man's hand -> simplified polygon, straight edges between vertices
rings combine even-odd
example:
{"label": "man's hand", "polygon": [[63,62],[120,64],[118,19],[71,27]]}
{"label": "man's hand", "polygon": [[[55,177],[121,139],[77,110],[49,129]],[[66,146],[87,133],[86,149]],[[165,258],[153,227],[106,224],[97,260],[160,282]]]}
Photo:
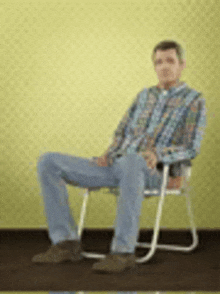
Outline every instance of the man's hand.
{"label": "man's hand", "polygon": [[174,152],[176,147],[177,146],[169,146],[171,147],[167,147],[163,148],[163,152],[165,152],[169,151]]}
{"label": "man's hand", "polygon": [[[142,152],[142,155],[146,161],[148,167],[152,169],[156,166],[157,162],[157,157],[155,153],[151,151],[145,151],[147,152]],[[108,166],[107,155],[105,154],[95,159],[95,163],[99,166]]]}
{"label": "man's hand", "polygon": [[105,154],[101,156],[95,159],[94,159],[96,164],[99,166],[108,166],[107,157],[107,155]]}
{"label": "man's hand", "polygon": [[156,167],[157,161],[157,157],[155,153],[151,151],[145,151],[147,152],[142,152],[142,155],[146,161],[148,167],[152,169],[154,169],[155,165]]}

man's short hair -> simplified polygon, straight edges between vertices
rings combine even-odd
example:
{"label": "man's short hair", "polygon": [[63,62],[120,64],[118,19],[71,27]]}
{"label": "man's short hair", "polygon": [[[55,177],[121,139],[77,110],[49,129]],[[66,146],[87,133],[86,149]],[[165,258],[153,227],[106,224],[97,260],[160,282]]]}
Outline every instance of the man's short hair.
{"label": "man's short hair", "polygon": [[185,53],[181,45],[175,41],[171,40],[164,40],[159,43],[154,47],[152,55],[152,60],[154,64],[154,58],[157,50],[161,50],[174,49],[176,50],[176,53],[180,63],[182,63],[182,62],[184,58],[184,53]]}

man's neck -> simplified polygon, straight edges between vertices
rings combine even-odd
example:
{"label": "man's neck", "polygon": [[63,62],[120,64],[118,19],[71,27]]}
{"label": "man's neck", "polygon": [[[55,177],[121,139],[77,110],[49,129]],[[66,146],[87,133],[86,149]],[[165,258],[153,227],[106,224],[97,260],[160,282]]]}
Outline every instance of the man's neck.
{"label": "man's neck", "polygon": [[168,90],[172,87],[177,87],[181,84],[183,83],[179,81],[179,79],[175,81],[170,83],[161,84],[160,81],[157,85],[157,89],[158,88],[162,90]]}

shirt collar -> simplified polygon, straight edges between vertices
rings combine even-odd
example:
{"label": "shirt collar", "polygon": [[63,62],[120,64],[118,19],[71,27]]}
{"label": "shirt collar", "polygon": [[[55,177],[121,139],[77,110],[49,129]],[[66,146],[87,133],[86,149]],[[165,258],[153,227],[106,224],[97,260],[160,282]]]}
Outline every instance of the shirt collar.
{"label": "shirt collar", "polygon": [[158,93],[159,94],[163,93],[166,94],[173,95],[178,93],[184,89],[185,87],[186,89],[187,84],[185,82],[181,81],[179,81],[177,85],[169,88],[169,90],[159,88],[159,84],[156,85],[158,86],[154,86],[154,87]]}

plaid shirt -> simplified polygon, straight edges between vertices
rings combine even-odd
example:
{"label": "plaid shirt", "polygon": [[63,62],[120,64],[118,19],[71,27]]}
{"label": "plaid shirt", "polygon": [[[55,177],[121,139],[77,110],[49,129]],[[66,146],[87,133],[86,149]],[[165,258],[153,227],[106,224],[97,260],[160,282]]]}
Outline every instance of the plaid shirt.
{"label": "plaid shirt", "polygon": [[[157,157],[157,161],[171,164],[181,160],[190,160],[196,157],[200,152],[200,148],[202,137],[206,124],[206,115],[205,100],[202,93],[198,93],[197,98],[188,106],[186,115],[183,115],[174,131],[168,146],[161,148],[160,139],[169,118],[174,110],[183,102],[185,97],[192,90],[185,82],[180,82],[176,87],[172,87],[167,91],[156,86],[154,86],[148,89],[144,88],[135,98],[132,104],[125,113],[114,133],[113,142],[109,147],[106,153],[108,156],[108,163],[110,166],[119,155],[125,155],[131,153],[137,153],[143,156],[143,152],[150,150],[154,152]],[[156,127],[152,134],[152,118]],[[159,97],[163,101],[163,105],[159,105]],[[147,96],[143,103],[143,95]]]}

